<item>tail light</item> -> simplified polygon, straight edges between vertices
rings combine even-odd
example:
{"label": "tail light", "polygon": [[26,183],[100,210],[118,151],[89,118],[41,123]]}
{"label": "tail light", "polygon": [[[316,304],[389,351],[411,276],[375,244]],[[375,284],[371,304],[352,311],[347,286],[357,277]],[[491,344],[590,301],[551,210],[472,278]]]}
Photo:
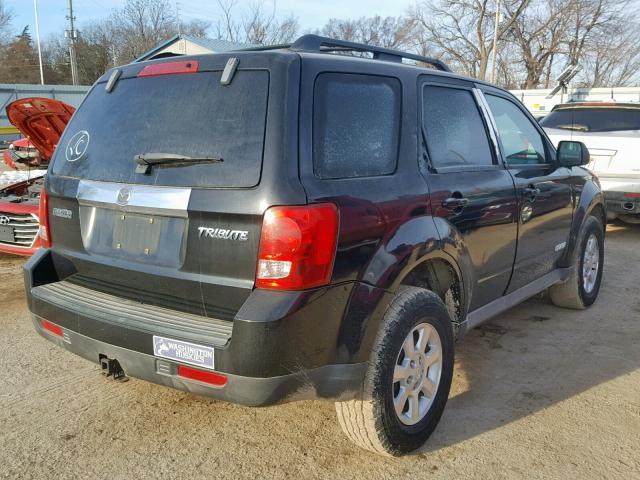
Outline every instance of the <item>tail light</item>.
{"label": "tail light", "polygon": [[325,285],[330,281],[336,250],[338,227],[338,211],[334,204],[327,203],[302,206],[280,206],[269,208],[264,215],[260,244],[256,280],[255,284],[257,288],[266,288],[288,290],[298,290]]}
{"label": "tail light", "polygon": [[625,192],[624,197],[631,198],[640,198],[640,193],[626,193]]}
{"label": "tail light", "polygon": [[48,207],[48,198],[45,190],[43,189],[40,194],[39,207],[39,224],[40,222],[39,234],[41,241],[41,245],[46,248],[51,248],[51,237],[49,224]]}

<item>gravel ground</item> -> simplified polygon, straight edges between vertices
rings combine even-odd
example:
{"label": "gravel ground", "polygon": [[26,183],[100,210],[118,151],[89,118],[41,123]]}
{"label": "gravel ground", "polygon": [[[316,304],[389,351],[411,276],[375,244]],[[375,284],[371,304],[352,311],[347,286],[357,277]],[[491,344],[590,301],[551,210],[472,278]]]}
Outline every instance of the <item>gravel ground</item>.
{"label": "gravel ground", "polygon": [[400,478],[574,478],[640,478],[640,308],[639,227],[612,225],[608,227],[605,276],[600,298],[591,309],[581,312],[558,309],[539,299],[529,301],[476,330],[458,344],[454,383],[447,409],[436,432],[419,453],[398,459],[386,459],[358,449],[341,434],[331,403],[303,402],[257,410],[218,402],[136,380],[120,384],[102,377],[95,366],[56,347],[33,333],[25,303],[20,275],[24,260],[0,255],[0,360],[0,478],[94,478],[98,479],[213,478]]}

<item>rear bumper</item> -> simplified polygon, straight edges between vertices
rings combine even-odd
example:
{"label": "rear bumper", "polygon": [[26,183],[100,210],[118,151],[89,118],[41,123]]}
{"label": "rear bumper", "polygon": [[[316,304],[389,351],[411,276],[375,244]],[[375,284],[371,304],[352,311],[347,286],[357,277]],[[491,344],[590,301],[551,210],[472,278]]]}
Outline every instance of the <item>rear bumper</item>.
{"label": "rear bumper", "polygon": [[329,365],[279,376],[260,378],[224,373],[228,380],[224,387],[216,387],[197,381],[185,379],[177,375],[177,363],[96,340],[66,329],[62,338],[54,335],[43,328],[37,315],[33,315],[34,326],[41,336],[63,348],[92,362],[97,363],[100,355],[105,355],[111,359],[116,359],[126,374],[132,377],[196,394],[234,403],[251,406],[263,406],[300,400],[320,398],[334,399],[350,397],[362,380],[366,367],[365,363]]}
{"label": "rear bumper", "polygon": [[40,247],[39,243],[37,240],[35,245],[32,247],[16,247],[8,244],[0,243],[0,253],[5,253],[23,256],[32,256]]}
{"label": "rear bumper", "polygon": [[[175,320],[159,327],[153,317],[142,313],[133,319],[134,309],[118,311],[114,315],[81,298],[75,304],[42,295],[42,287],[64,284],[64,257],[42,248],[25,264],[25,283],[28,301],[37,331],[50,341],[97,364],[101,355],[117,360],[127,375],[203,395],[235,403],[257,406],[311,398],[338,399],[352,398],[362,385],[372,341],[377,330],[376,315],[383,307],[372,309],[377,304],[383,304],[387,293],[364,284],[344,284],[303,292],[278,292],[255,290],[229,325],[227,338],[201,330],[201,337],[197,339],[195,331],[187,332],[186,325],[194,326],[194,319]],[[225,375],[229,379],[225,387],[216,387],[177,376],[179,362],[154,356],[153,334],[214,348],[215,372]],[[64,339],[43,329],[40,319],[50,321],[64,330]],[[138,303],[138,310],[146,306]]]}
{"label": "rear bumper", "polygon": [[604,195],[608,217],[611,219],[621,215],[636,215],[640,214],[640,192],[630,191],[603,191]]}

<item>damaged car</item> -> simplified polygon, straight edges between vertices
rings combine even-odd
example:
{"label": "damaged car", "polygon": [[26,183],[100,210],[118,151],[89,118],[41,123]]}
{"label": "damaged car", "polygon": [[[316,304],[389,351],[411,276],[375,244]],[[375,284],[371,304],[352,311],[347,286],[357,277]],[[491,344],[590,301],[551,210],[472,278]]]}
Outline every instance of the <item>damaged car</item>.
{"label": "damaged car", "polygon": [[40,225],[39,204],[47,166],[62,133],[75,110],[72,106],[57,100],[42,98],[24,98],[11,103],[7,108],[8,119],[28,138],[13,143],[13,147],[3,154],[6,164],[14,170],[21,170],[26,167],[27,171],[9,171],[0,174],[5,185],[0,191],[0,252],[30,256],[41,246],[38,234]]}

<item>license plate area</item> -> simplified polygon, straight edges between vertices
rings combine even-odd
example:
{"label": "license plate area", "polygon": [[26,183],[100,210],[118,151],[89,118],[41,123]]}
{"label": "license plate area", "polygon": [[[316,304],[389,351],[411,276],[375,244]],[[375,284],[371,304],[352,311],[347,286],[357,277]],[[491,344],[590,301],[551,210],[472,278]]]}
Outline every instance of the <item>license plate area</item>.
{"label": "license plate area", "polygon": [[15,242],[15,233],[13,227],[4,225],[0,225],[0,242],[16,243]]}
{"label": "license plate area", "polygon": [[151,215],[144,215],[132,213],[122,213],[116,216],[113,226],[113,231],[112,248],[123,250],[126,254],[138,256],[139,255],[153,255],[157,252],[161,230],[165,220],[161,217],[155,217]]}
{"label": "license plate area", "polygon": [[180,267],[184,258],[184,241],[186,234],[187,219],[174,217],[134,212],[91,206],[80,206],[80,218],[83,247],[90,253],[125,259],[131,261],[162,266]]}
{"label": "license plate area", "polygon": [[214,354],[214,348],[202,345],[192,343],[154,335],[153,337],[154,353],[155,357],[160,357],[212,370],[215,369]]}

